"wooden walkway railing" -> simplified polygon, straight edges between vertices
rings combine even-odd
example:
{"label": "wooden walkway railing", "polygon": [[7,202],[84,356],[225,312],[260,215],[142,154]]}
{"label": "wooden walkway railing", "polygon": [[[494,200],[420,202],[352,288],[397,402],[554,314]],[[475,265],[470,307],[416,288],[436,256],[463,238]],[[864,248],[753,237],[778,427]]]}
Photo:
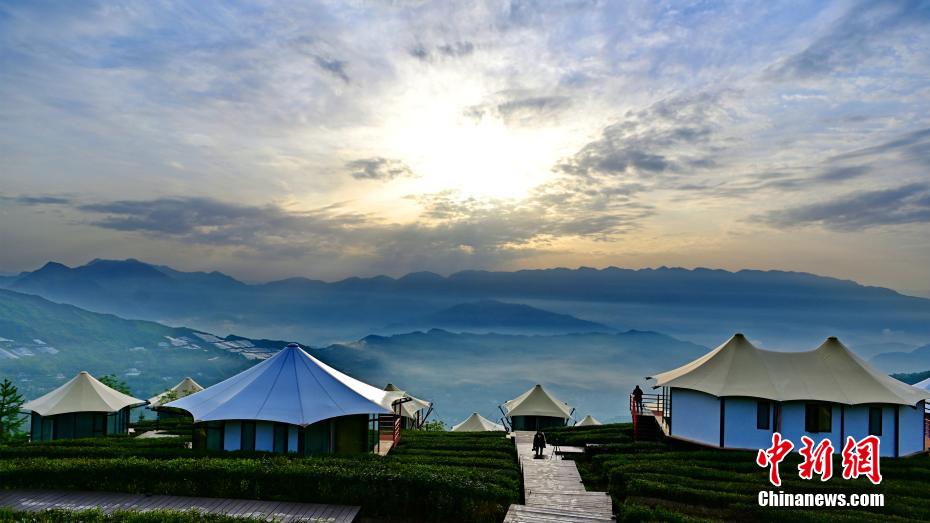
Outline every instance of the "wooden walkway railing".
{"label": "wooden walkway railing", "polygon": [[24,490],[0,490],[0,506],[22,511],[35,512],[50,509],[73,511],[100,509],[106,514],[118,510],[141,511],[163,510],[190,511],[272,521],[289,522],[293,521],[339,523],[351,523],[357,518],[360,506],[327,505],[306,503],[156,495],[148,495],[90,491]]}
{"label": "wooden walkway railing", "polygon": [[514,437],[524,482],[524,493],[525,505],[511,505],[503,523],[533,523],[578,522],[603,523],[613,522],[611,497],[605,492],[590,492],[585,489],[574,461],[561,460],[551,445],[546,448],[541,459],[533,458],[532,441],[535,433],[530,431],[515,431]]}

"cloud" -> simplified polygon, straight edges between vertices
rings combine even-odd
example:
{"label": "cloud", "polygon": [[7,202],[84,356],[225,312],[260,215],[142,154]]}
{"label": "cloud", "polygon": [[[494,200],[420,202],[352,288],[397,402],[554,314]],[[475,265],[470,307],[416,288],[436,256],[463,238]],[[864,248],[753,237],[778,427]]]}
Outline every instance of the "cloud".
{"label": "cloud", "polygon": [[346,71],[347,62],[342,60],[332,59],[328,59],[321,56],[315,56],[314,58],[317,65],[328,72],[347,83],[350,83],[350,79]]}
{"label": "cloud", "polygon": [[476,50],[475,44],[469,41],[458,41],[454,42],[441,44],[429,48],[419,43],[408,50],[409,55],[422,61],[430,61],[442,58],[458,58],[470,55]]}
{"label": "cloud", "polygon": [[531,126],[555,123],[564,111],[570,108],[572,101],[568,96],[560,95],[533,95],[525,91],[519,90],[497,93],[481,104],[474,105],[465,109],[464,114],[468,117],[478,120],[486,117],[499,118],[509,125]]}
{"label": "cloud", "polygon": [[877,145],[858,149],[850,152],[834,156],[832,160],[844,160],[881,155],[889,153],[903,153],[910,159],[915,159],[923,161],[930,161],[930,128],[925,128],[907,133],[900,137]]}
{"label": "cloud", "polygon": [[896,0],[886,1],[866,0],[851,6],[847,12],[832,24],[830,28],[801,51],[770,65],[765,71],[766,77],[773,80],[785,81],[814,78],[839,73],[854,71],[870,58],[880,56],[894,57],[896,43],[889,41],[892,35],[902,30],[916,27],[923,32],[927,28],[922,26],[930,20],[930,4],[921,0]]}
{"label": "cloud", "polygon": [[913,183],[890,189],[856,192],[825,201],[779,210],[775,210],[752,217],[753,221],[761,222],[776,227],[792,227],[808,225],[819,225],[835,231],[852,232],[880,226],[922,223],[930,223],[930,186],[920,183]]}
{"label": "cloud", "polygon": [[403,162],[399,160],[380,157],[372,157],[363,159],[354,160],[346,163],[346,167],[352,177],[359,180],[373,180],[388,181],[402,177],[416,177],[411,168]]}
{"label": "cloud", "polygon": [[19,205],[28,206],[55,205],[66,205],[72,202],[71,198],[59,196],[39,196],[31,195],[7,196],[0,194],[0,202],[6,202]]}

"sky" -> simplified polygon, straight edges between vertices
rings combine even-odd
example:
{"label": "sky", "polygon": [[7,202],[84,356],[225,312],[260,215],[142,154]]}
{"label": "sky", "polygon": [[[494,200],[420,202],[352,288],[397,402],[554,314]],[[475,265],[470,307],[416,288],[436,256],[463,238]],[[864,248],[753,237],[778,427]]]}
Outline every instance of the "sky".
{"label": "sky", "polygon": [[493,2],[358,1],[342,2],[59,2],[3,0],[0,11],[0,273],[35,269],[51,259],[76,266],[95,258],[137,258],[186,270],[220,270],[251,282],[299,275],[323,279],[427,270],[446,274],[460,270],[591,266],[756,268],[805,271],[930,295],[930,1],[794,2],[527,1]]}

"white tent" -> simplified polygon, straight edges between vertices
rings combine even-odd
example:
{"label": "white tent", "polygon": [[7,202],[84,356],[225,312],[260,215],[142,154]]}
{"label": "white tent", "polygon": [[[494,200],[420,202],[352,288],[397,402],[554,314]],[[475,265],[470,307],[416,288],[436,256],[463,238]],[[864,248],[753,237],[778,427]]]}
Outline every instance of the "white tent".
{"label": "white tent", "polygon": [[930,378],[921,381],[913,385],[914,387],[926,390],[930,390]]}
{"label": "white tent", "polygon": [[387,392],[386,397],[388,400],[388,408],[392,402],[400,400],[404,398],[409,398],[409,400],[400,403],[401,413],[402,416],[410,419],[417,419],[417,414],[420,410],[428,409],[432,406],[431,402],[414,397],[390,383],[383,389]]}
{"label": "white tent", "polygon": [[508,417],[519,416],[540,416],[567,419],[571,417],[573,409],[567,404],[550,395],[539,383],[529,390],[515,398],[504,403],[502,407],[505,413]]}
{"label": "white tent", "polygon": [[453,426],[451,431],[458,432],[500,431],[504,431],[505,429],[503,425],[495,423],[485,418],[475,411],[470,416],[460,423]]}
{"label": "white tent", "polygon": [[84,370],[72,379],[56,389],[38,398],[23,404],[22,410],[33,412],[41,416],[46,416],[82,412],[116,412],[125,408],[145,404],[147,401],[124,394],[105,385]]}
{"label": "white tent", "polygon": [[358,414],[390,413],[390,399],[385,391],[362,382],[332,368],[308,354],[296,344],[290,344],[272,357],[222,382],[196,393],[169,403],[164,406],[186,410],[192,414],[196,422],[228,420],[258,420],[306,426],[325,419]]}
{"label": "white tent", "polygon": [[157,408],[163,405],[169,393],[174,393],[174,399],[179,399],[200,391],[205,389],[190,377],[186,377],[179,383],[167,390],[149,399],[148,401],[151,408]]}
{"label": "white tent", "polygon": [[602,423],[590,415],[586,415],[582,420],[578,422],[575,426],[593,426],[602,425]]}
{"label": "white tent", "polygon": [[777,352],[759,349],[738,333],[711,352],[681,367],[656,375],[655,387],[673,387],[700,391],[720,397],[736,396],[762,398],[777,401],[815,400],[850,405],[873,403],[912,405],[930,397],[930,391],[921,390],[893,378],[875,368],[854,354],[834,337],[829,338],[815,350],[803,352]]}

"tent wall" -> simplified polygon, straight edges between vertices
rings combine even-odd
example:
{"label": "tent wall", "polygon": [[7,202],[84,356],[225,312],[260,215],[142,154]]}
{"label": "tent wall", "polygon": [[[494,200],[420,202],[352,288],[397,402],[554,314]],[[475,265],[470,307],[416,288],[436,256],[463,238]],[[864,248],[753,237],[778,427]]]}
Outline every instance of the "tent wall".
{"label": "tent wall", "polygon": [[58,439],[90,438],[111,435],[124,434],[128,433],[129,413],[130,408],[128,407],[114,413],[98,412],[77,412],[43,417],[33,412],[31,416],[31,441],[46,441]]}
{"label": "tent wall", "polygon": [[696,442],[715,446],[719,445],[720,433],[720,407],[719,398],[705,393],[686,389],[672,388],[670,393],[673,412],[671,429],[673,436]]}
{"label": "tent wall", "polygon": [[[761,407],[767,414],[763,417],[766,422],[763,428],[759,428],[760,422],[759,416],[760,400],[756,398],[732,397],[726,397],[724,403],[724,448],[737,448],[760,449],[770,447],[773,430],[773,416],[775,408],[775,402],[762,400]],[[675,411],[679,412],[680,405],[675,405]],[[717,439],[714,443],[719,444],[719,434]],[[674,422],[678,424],[678,418]]]}
{"label": "tent wall", "polygon": [[921,402],[916,407],[898,406],[899,414],[899,428],[900,432],[899,443],[899,456],[905,456],[927,450],[926,445],[926,440],[924,436],[924,420],[925,402]]}
{"label": "tent wall", "polygon": [[301,453],[305,455],[346,454],[368,452],[368,415],[352,415],[325,420],[303,427],[286,424],[261,421],[241,420],[219,421],[194,424],[193,439],[193,448],[220,451],[259,451],[281,453]]}
{"label": "tent wall", "polygon": [[544,429],[554,427],[561,427],[566,425],[566,420],[562,418],[543,416],[514,416],[510,418],[511,424],[513,430],[527,430],[531,431]]}

